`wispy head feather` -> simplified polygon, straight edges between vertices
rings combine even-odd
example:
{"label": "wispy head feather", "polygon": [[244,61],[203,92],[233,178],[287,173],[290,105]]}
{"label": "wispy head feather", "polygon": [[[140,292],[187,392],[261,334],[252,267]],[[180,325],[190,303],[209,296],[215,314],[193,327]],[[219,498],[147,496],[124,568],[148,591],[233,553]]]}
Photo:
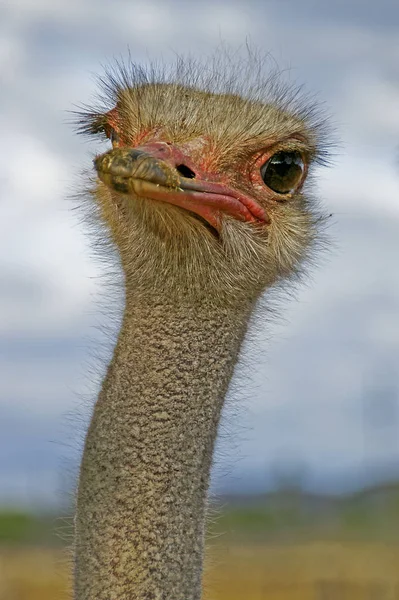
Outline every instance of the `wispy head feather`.
{"label": "wispy head feather", "polygon": [[[200,301],[206,295],[224,303],[245,297],[255,299],[264,289],[285,278],[298,275],[319,237],[323,220],[311,190],[312,171],[315,163],[328,163],[332,146],[328,141],[330,131],[321,106],[300,88],[283,83],[277,68],[267,72],[270,60],[249,51],[244,58],[231,57],[225,52],[219,52],[205,62],[178,57],[172,67],[152,63],[146,69],[129,61],[116,61],[100,78],[100,95],[96,106],[83,108],[75,114],[79,133],[106,136],[107,113],[117,107],[119,126],[131,146],[154,139],[166,139],[178,145],[193,140],[206,140],[206,147],[199,146],[195,151],[211,171],[225,175],[231,186],[255,198],[271,214],[271,223],[262,229],[230,218],[224,218],[220,233],[217,237],[189,212],[174,206],[138,197],[132,198],[117,194],[98,181],[92,180],[87,191],[81,191],[88,217],[106,225],[109,238],[119,251],[126,278],[126,287],[144,294],[157,291]],[[260,149],[287,139],[300,139],[308,157],[309,181],[286,202],[270,202],[249,180],[241,166]],[[105,235],[103,226],[97,238]]]}

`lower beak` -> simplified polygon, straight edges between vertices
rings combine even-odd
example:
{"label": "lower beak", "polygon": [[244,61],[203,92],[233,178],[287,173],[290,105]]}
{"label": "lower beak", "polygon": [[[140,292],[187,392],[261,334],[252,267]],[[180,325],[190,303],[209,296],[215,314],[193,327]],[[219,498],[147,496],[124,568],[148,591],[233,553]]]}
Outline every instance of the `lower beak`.
{"label": "lower beak", "polygon": [[268,216],[262,207],[251,198],[235,190],[221,184],[196,177],[190,178],[182,176],[174,166],[144,150],[124,147],[113,149],[95,159],[94,163],[99,179],[111,189],[118,193],[165,202],[187,210],[203,218],[215,229],[220,232],[223,215],[227,215],[241,221],[254,223],[269,222]]}

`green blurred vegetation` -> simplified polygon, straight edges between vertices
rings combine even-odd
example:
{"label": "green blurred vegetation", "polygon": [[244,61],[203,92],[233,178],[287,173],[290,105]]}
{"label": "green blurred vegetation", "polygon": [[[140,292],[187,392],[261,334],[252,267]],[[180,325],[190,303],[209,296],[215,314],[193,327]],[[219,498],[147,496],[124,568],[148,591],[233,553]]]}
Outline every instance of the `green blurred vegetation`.
{"label": "green blurred vegetation", "polygon": [[[374,541],[399,541],[399,482],[369,488],[346,496],[330,496],[307,493],[299,489],[288,489],[257,496],[228,497],[220,499],[218,503],[211,506],[209,524],[210,534],[231,536],[265,542],[279,540],[330,539],[350,539]],[[60,517],[52,515],[31,514],[4,508],[0,513],[0,544],[30,544],[61,545],[72,536],[72,516]]]}
{"label": "green blurred vegetation", "polygon": [[46,514],[44,515],[25,512],[7,508],[0,511],[0,545],[38,545],[51,546],[63,544],[63,538],[68,536],[61,535],[65,527],[64,520],[52,515]]}
{"label": "green blurred vegetation", "polygon": [[394,541],[399,540],[399,483],[395,482],[362,490],[346,496],[326,496],[304,492],[299,489],[283,490],[261,496],[225,499],[224,506],[211,525],[211,532],[223,532],[241,536],[249,536],[252,540],[272,541],[278,539],[300,540],[305,539],[358,539]]}

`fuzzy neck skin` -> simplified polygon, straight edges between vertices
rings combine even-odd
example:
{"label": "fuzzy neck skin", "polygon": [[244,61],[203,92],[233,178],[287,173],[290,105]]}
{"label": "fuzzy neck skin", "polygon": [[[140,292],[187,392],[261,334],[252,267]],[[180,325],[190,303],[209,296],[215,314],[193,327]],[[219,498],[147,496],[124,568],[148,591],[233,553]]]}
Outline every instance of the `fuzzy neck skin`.
{"label": "fuzzy neck skin", "polygon": [[200,600],[201,588],[206,500],[213,449],[222,407],[244,335],[253,303],[249,301],[233,307],[214,306],[211,302],[193,305],[183,297],[181,306],[149,294],[147,298],[128,297],[122,327],[114,354],[99,396],[86,440],[81,470],[77,504],[76,529],[75,600]]}

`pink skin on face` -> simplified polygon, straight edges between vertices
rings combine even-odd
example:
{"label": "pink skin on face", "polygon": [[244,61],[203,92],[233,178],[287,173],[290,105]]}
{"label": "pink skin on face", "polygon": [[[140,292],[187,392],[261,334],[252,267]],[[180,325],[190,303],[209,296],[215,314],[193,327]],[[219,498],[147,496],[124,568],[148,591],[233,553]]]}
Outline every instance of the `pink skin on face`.
{"label": "pink skin on face", "polygon": [[[162,175],[162,168],[157,168],[155,173],[149,168],[144,176],[131,176],[129,180],[129,190],[140,196],[170,203],[190,211],[202,217],[216,230],[220,231],[222,213],[242,221],[257,223],[269,223],[269,217],[263,208],[250,197],[217,181],[215,174],[204,171],[191,160],[188,153],[168,142],[154,141],[132,148],[132,155],[140,154],[143,158],[148,157],[155,159],[154,166],[162,167],[162,164],[172,168],[176,175],[176,179],[171,187]],[[100,179],[112,186],[112,176],[129,178],[121,164],[113,168],[112,161],[106,169],[107,180],[98,167],[102,158],[95,160]],[[128,148],[119,139],[116,148]]]}

